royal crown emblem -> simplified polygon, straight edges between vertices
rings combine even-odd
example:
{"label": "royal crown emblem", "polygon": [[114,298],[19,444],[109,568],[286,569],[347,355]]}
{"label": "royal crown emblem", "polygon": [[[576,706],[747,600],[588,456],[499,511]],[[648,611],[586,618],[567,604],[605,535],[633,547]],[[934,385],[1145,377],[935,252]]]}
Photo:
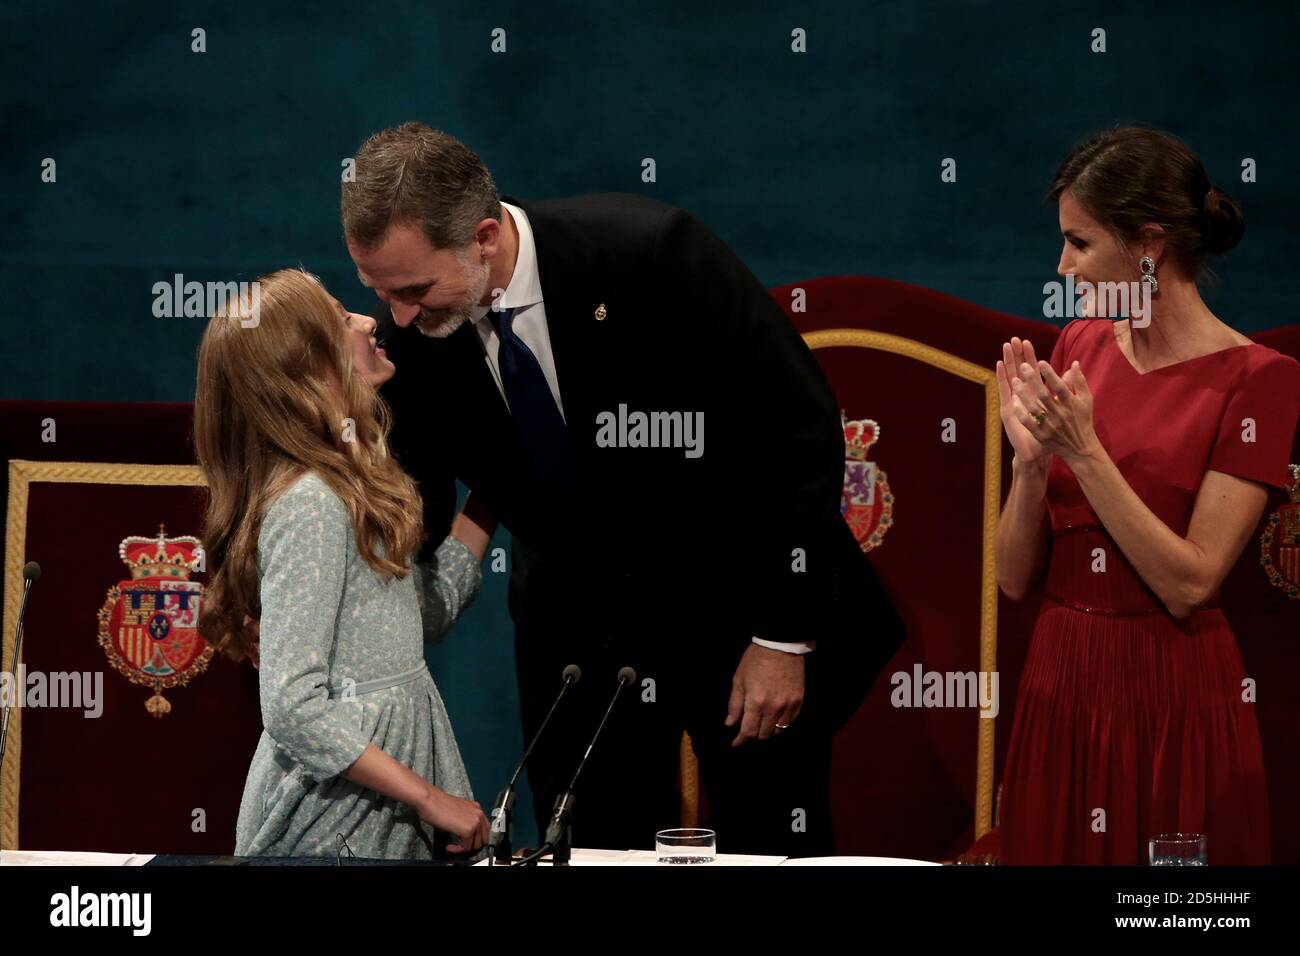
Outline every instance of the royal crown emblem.
{"label": "royal crown emblem", "polygon": [[158,719],[170,712],[172,706],[161,694],[162,689],[186,685],[192,678],[206,669],[215,652],[199,634],[197,627],[204,589],[199,582],[188,580],[201,546],[197,538],[187,536],[168,538],[162,525],[156,538],[129,536],[119,545],[119,555],[130,570],[131,578],[108,589],[106,601],[98,613],[99,641],[112,665],[132,682],[153,689],[154,693],[144,704],[149,713]]}
{"label": "royal crown emblem", "polygon": [[894,500],[884,471],[868,458],[871,448],[879,439],[881,430],[877,422],[869,419],[849,420],[841,413],[845,445],[845,468],[841,502],[841,512],[863,551],[867,552],[881,545],[885,534],[891,526]]}
{"label": "royal crown emblem", "polygon": [[1261,563],[1270,582],[1281,589],[1292,599],[1300,599],[1300,465],[1290,464],[1291,479],[1288,486],[1289,502],[1281,504],[1270,516],[1261,537]]}

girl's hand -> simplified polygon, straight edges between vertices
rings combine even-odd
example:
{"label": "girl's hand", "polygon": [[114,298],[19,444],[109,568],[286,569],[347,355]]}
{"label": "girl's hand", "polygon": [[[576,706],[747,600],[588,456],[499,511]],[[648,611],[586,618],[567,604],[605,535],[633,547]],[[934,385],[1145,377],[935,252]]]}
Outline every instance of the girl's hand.
{"label": "girl's hand", "polygon": [[1022,423],[1026,410],[1017,396],[1016,389],[1021,383],[1020,370],[1025,363],[1032,365],[1037,363],[1032,345],[1029,341],[1014,337],[1002,346],[1003,359],[997,362],[996,369],[1000,402],[1000,414],[1005,431],[1019,462],[1046,467],[1048,456],[1041,444]]}
{"label": "girl's hand", "polygon": [[449,853],[471,853],[482,847],[489,839],[489,823],[479,803],[456,797],[430,785],[424,800],[418,808],[421,819],[433,826],[451,834],[458,841],[447,846]]}
{"label": "girl's hand", "polygon": [[1068,464],[1080,458],[1096,453],[1101,447],[1093,425],[1093,399],[1080,365],[1076,360],[1062,377],[1057,375],[1048,362],[1038,361],[1035,365],[1026,360],[1019,367],[1019,375],[1011,384],[1015,399],[1014,413],[1018,423],[1044,451],[1058,455]]}

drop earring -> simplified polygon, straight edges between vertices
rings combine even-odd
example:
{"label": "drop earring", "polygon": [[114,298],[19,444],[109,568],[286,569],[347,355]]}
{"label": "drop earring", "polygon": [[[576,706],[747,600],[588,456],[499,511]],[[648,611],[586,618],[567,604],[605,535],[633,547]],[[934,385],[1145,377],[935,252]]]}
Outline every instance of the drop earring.
{"label": "drop earring", "polygon": [[1139,262],[1139,265],[1142,276],[1142,282],[1149,286],[1151,294],[1156,294],[1159,290],[1158,280],[1156,274],[1156,262],[1149,256],[1142,256]]}

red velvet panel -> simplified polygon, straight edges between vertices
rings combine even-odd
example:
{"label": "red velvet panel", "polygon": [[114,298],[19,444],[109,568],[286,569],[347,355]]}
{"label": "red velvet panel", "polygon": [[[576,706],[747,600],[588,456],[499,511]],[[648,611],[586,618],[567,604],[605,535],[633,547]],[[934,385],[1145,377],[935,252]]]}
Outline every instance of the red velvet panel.
{"label": "red velvet panel", "polygon": [[[869,455],[887,475],[894,498],[894,525],[870,557],[907,623],[909,638],[877,681],[866,701],[835,739],[832,800],[838,853],[949,859],[971,844],[973,833],[979,711],[972,709],[893,707],[891,675],[899,671],[979,671],[980,603],[985,399],[983,386],[911,358],[873,349],[833,348],[814,351],[849,418],[871,417],[881,425],[881,438]],[[911,339],[991,370],[1003,343],[1013,335],[1030,338],[1041,355],[1049,356],[1059,330],[1052,326],[998,313],[943,294],[888,280],[847,277],[815,280],[775,289],[773,295],[802,332],[833,328],[869,329]],[[1002,600],[999,615],[999,712],[996,719],[997,775],[1009,735],[1017,682],[1038,603],[1032,597],[1016,605]],[[956,442],[941,442],[941,421],[956,419]],[[806,312],[792,312],[793,289],[806,290]],[[1002,495],[1009,480],[1009,447],[1004,450]],[[864,627],[869,634],[871,609],[864,609]]]}
{"label": "red velvet panel", "polygon": [[[163,522],[169,535],[197,534],[202,501],[196,488],[32,483],[27,531],[29,556],[41,562],[43,573],[30,598],[22,656],[29,671],[103,673],[102,716],[92,719],[68,708],[26,708],[22,715],[20,847],[31,849],[89,849],[119,852],[232,853],[236,817],[244,780],[261,728],[255,671],[246,663],[238,665],[218,656],[186,685],[161,691],[173,710],[163,717],[152,717],[144,707],[153,690],[131,682],[111,666],[96,637],[96,613],[105,602],[107,589],[131,576],[118,555],[118,542],[130,535],[151,536]],[[206,832],[193,832],[196,809],[204,810]]]}
{"label": "red velvet panel", "polygon": [[[203,493],[196,488],[32,482],[29,493],[24,560],[38,560],[43,574],[31,593],[22,653],[27,670],[102,672],[102,716],[90,720],[78,709],[27,708],[22,712],[19,848],[134,852],[228,853],[233,851],[234,826],[245,775],[261,727],[255,671],[217,658],[187,686],[162,691],[174,710],[156,719],[144,709],[151,690],[131,683],[111,666],[97,639],[97,617],[108,588],[131,576],[117,554],[120,541],[130,535],[153,536],[164,522],[169,535],[198,535]],[[190,464],[193,460],[189,439],[191,408],[188,404],[0,402],[0,451],[6,496],[9,460]],[[56,442],[41,441],[46,420],[54,420]],[[195,832],[195,809],[206,811],[206,832]]]}
{"label": "red velvet panel", "polygon": [[[1273,864],[1300,864],[1300,745],[1300,600],[1288,599],[1283,591],[1269,583],[1261,563],[1260,535],[1271,512],[1288,497],[1280,491],[1273,491],[1259,527],[1248,541],[1243,555],[1225,582],[1222,595],[1223,610],[1236,634],[1248,674],[1258,683],[1257,714],[1264,751],[1265,771],[1268,783]],[[1300,326],[1285,326],[1253,335],[1257,342],[1300,360]],[[1300,430],[1293,444],[1291,463],[1300,463]]]}

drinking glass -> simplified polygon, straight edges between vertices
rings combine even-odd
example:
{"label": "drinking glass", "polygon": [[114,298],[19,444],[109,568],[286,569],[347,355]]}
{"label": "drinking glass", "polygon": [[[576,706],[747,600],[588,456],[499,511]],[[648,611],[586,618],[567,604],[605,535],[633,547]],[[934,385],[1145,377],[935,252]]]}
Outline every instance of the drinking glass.
{"label": "drinking glass", "polygon": [[656,845],[657,859],[659,863],[676,865],[710,863],[714,862],[716,851],[716,834],[713,830],[694,828],[681,828],[660,831],[656,835]]}
{"label": "drinking glass", "polygon": [[1150,866],[1204,866],[1208,864],[1207,849],[1207,837],[1202,834],[1180,833],[1169,833],[1155,836],[1149,840]]}

